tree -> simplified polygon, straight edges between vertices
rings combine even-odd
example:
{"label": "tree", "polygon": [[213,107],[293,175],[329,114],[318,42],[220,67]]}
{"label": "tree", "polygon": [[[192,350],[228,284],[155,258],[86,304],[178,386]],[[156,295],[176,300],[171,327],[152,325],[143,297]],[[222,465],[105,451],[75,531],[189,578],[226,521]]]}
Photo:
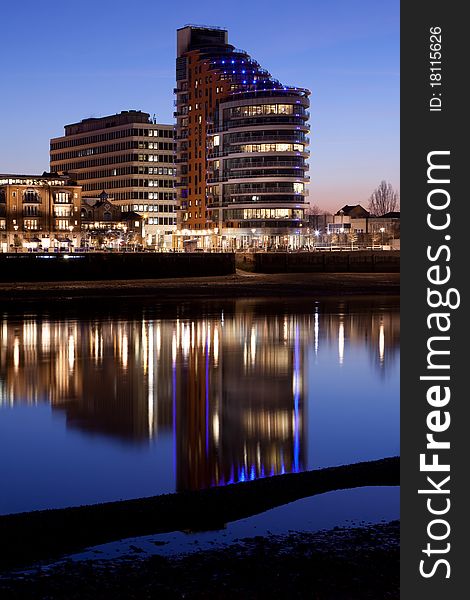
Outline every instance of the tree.
{"label": "tree", "polygon": [[399,196],[398,192],[394,190],[391,184],[383,180],[369,198],[369,212],[373,215],[380,217],[387,213],[397,211],[399,208]]}
{"label": "tree", "polygon": [[314,204],[308,204],[305,209],[305,213],[307,216],[312,215],[330,215],[331,213],[319,207],[318,205]]}

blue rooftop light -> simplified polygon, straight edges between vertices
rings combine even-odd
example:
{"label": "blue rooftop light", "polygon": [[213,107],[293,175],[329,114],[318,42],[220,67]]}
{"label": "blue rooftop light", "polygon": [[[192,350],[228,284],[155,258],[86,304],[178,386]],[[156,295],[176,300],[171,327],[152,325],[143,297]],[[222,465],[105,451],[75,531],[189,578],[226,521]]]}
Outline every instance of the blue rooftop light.
{"label": "blue rooftop light", "polygon": [[234,64],[235,62],[235,60],[233,60],[232,59],[231,64]]}
{"label": "blue rooftop light", "polygon": [[225,64],[225,60],[222,60],[221,63],[224,64]]}

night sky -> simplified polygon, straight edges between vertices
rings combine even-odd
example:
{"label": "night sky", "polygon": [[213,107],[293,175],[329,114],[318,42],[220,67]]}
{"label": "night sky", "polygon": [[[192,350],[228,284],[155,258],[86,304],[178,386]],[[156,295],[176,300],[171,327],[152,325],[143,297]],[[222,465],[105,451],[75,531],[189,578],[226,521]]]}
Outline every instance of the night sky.
{"label": "night sky", "polygon": [[42,173],[49,166],[49,138],[63,135],[63,126],[91,116],[98,117],[130,109],[142,110],[156,115],[159,122],[172,124],[176,29],[189,23],[221,26],[229,29],[229,43],[245,50],[284,84],[311,89],[311,170],[310,201],[326,210],[337,210],[345,204],[367,203],[369,195],[383,178],[399,188],[399,0],[307,0],[295,2],[240,0],[233,2],[181,0],[177,2],[143,0],[137,3],[120,0],[82,0],[75,2],[30,0],[2,3],[0,18],[2,32],[0,114],[0,173]]}

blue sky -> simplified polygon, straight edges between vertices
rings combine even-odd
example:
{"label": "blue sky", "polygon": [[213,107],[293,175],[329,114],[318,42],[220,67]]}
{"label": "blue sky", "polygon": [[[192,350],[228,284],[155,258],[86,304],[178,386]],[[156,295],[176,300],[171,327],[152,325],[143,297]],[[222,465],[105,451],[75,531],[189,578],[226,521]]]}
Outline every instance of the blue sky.
{"label": "blue sky", "polygon": [[367,203],[368,197],[383,178],[399,189],[399,0],[305,0],[298,2],[239,0],[235,2],[181,0],[177,2],[142,0],[136,4],[119,0],[81,0],[76,2],[52,0],[3,2],[0,17],[2,31],[0,113],[0,173],[41,173],[48,168],[49,139],[63,134],[63,125],[92,116],[101,116],[129,109],[139,109],[156,115],[161,123],[172,123],[176,29],[188,23],[217,25],[228,28],[230,43],[248,52],[283,83],[311,88],[311,201],[326,210],[337,210],[345,204]]}

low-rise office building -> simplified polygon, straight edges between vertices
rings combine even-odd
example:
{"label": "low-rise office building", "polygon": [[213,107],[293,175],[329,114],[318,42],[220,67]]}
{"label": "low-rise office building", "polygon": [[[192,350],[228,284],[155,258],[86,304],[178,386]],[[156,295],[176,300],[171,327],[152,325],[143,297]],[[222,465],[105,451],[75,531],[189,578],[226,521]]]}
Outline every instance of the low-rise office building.
{"label": "low-rise office building", "polygon": [[95,118],[90,118],[65,126],[65,136],[50,139],[50,164],[53,171],[70,174],[83,188],[83,196],[100,198],[103,189],[124,212],[137,212],[143,219],[145,244],[151,248],[170,249],[176,225],[176,202],[174,152],[174,126],[167,124],[157,124],[156,119],[144,111],[128,110],[118,114]]}

